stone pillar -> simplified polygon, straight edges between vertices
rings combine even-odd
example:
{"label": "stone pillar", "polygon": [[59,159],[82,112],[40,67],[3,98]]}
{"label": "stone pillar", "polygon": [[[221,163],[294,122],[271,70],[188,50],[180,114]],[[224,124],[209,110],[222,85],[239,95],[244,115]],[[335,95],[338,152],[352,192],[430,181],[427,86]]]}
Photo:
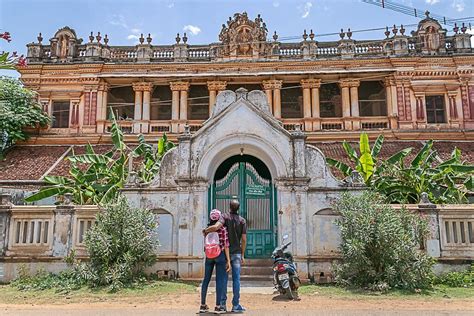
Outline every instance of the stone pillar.
{"label": "stone pillar", "polygon": [[397,111],[396,104],[397,106],[396,97],[396,89],[395,84],[393,79],[394,78],[386,77],[384,82],[386,91],[386,98],[387,114],[389,121],[389,126],[387,127],[395,129],[398,128],[397,119]]}
{"label": "stone pillar", "polygon": [[320,110],[319,95],[320,79],[304,79],[300,81],[300,83],[303,89],[304,119],[305,121],[305,131],[320,130]]}
{"label": "stone pillar", "polygon": [[352,82],[351,80],[350,91],[351,106],[352,128],[355,130],[361,129],[360,128],[359,111],[359,105],[358,88],[360,84],[361,83],[357,80],[353,80]]}
{"label": "stone pillar", "polygon": [[270,111],[274,116],[275,118],[280,119],[281,117],[281,95],[280,90],[282,86],[282,80],[277,80],[271,79],[273,80],[264,80],[262,83],[264,89],[267,96],[267,100],[269,101]]}
{"label": "stone pillar", "polygon": [[54,211],[54,226],[53,230],[52,253],[53,257],[64,257],[68,255],[72,247],[73,238],[72,237],[73,226],[75,210],[74,205],[71,204],[72,194],[66,193],[64,197],[64,205],[58,205]]}
{"label": "stone pillar", "polygon": [[425,125],[426,121],[425,116],[425,107],[424,103],[425,95],[422,93],[415,93],[416,109],[416,120],[418,124],[421,124],[421,126]]}
{"label": "stone pillar", "polygon": [[281,92],[280,90],[282,85],[280,79],[279,83],[277,83],[275,84],[275,88],[273,92],[273,113],[276,119],[281,119]]}
{"label": "stone pillar", "polygon": [[426,248],[426,253],[433,258],[437,258],[441,257],[440,234],[439,222],[438,215],[439,210],[438,210],[436,205],[432,204],[427,201],[427,203],[421,202],[418,206],[419,212],[427,217],[429,229],[429,233],[427,237],[425,246]]}
{"label": "stone pillar", "polygon": [[8,239],[9,237],[10,222],[12,211],[13,204],[11,202],[11,195],[6,193],[0,193],[0,256],[4,256],[7,250],[9,241]]}
{"label": "stone pillar", "polygon": [[178,132],[178,128],[179,112],[179,92],[178,88],[174,83],[170,83],[170,88],[172,91],[172,117],[171,128],[171,132],[176,133]]}
{"label": "stone pillar", "polygon": [[188,91],[187,89],[185,90],[181,90],[180,93],[180,115],[179,119],[182,121],[186,121],[188,118],[187,119],[188,111]]}
{"label": "stone pillar", "polygon": [[141,126],[140,122],[142,119],[142,114],[143,92],[143,88],[142,83],[134,83],[133,85],[133,89],[135,92],[135,101],[134,114],[133,133],[140,133],[141,131]]}
{"label": "stone pillar", "polygon": [[341,89],[342,105],[342,114],[344,122],[345,129],[350,130],[352,129],[352,126],[350,118],[351,107],[350,100],[350,81],[346,80],[341,80],[339,83]]}
{"label": "stone pillar", "polygon": [[208,81],[207,84],[209,92],[209,117],[213,116],[212,115],[213,108],[215,104],[216,100],[216,97],[219,92],[225,90],[227,82],[225,81]]}
{"label": "stone pillar", "polygon": [[147,83],[143,85],[143,107],[142,120],[143,120],[141,128],[141,133],[148,133],[149,131],[150,112],[151,92],[153,88],[153,84],[151,83]]}
{"label": "stone pillar", "polygon": [[107,119],[107,112],[108,92],[108,88],[109,88],[107,83],[105,83],[99,86],[97,102],[96,128],[96,132],[100,134],[104,132],[105,128],[105,123]]}
{"label": "stone pillar", "polygon": [[187,120],[188,102],[188,91],[190,86],[189,82],[179,81],[169,83],[172,91],[173,91],[172,112],[172,120],[175,120],[172,123],[172,132],[181,132],[184,130],[184,126]]}

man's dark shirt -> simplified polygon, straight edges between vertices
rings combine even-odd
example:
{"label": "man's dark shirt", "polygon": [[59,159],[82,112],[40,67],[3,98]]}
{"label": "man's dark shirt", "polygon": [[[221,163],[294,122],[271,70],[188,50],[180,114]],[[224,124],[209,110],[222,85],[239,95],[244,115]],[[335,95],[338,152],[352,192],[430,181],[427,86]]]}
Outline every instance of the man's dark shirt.
{"label": "man's dark shirt", "polygon": [[226,213],[221,216],[219,221],[227,228],[230,245],[229,250],[230,254],[241,254],[242,252],[241,243],[242,235],[247,233],[247,225],[245,219],[237,214]]}

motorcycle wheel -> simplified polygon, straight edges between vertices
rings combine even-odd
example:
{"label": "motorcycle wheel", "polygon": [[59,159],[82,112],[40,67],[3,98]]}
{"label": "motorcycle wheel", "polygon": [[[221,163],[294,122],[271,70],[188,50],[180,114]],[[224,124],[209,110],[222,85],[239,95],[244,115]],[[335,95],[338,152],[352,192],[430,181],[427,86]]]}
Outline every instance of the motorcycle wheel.
{"label": "motorcycle wheel", "polygon": [[286,295],[288,299],[293,300],[297,298],[297,292],[293,291],[290,286],[287,290],[286,288]]}

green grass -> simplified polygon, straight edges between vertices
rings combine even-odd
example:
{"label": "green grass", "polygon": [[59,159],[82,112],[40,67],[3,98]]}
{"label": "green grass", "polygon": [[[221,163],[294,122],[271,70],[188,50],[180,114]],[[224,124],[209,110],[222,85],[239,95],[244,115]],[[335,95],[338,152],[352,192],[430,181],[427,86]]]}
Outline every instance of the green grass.
{"label": "green grass", "polygon": [[423,290],[419,293],[411,291],[397,290],[391,290],[386,293],[376,292],[353,288],[355,289],[339,287],[332,285],[305,285],[300,288],[300,294],[305,295],[317,295],[329,297],[364,299],[389,298],[398,299],[438,299],[442,298],[455,299],[474,299],[474,287],[450,287],[442,285],[436,285],[430,290]]}
{"label": "green grass", "polygon": [[122,300],[139,303],[142,302],[149,302],[151,298],[157,300],[161,297],[171,294],[181,294],[196,293],[197,284],[191,282],[169,281],[158,280],[160,281],[148,281],[138,286],[125,288],[115,293],[111,293],[108,288],[103,288],[91,289],[85,286],[75,290],[58,292],[56,289],[36,290],[20,290],[11,285],[0,285],[0,304],[40,304],[44,303],[53,304],[78,303],[91,302],[104,302]]}

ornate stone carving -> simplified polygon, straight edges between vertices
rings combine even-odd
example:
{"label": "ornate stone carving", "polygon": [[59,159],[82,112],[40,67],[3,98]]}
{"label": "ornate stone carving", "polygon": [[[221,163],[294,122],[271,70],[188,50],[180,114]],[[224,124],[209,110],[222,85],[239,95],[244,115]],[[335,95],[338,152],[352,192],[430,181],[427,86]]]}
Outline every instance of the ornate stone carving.
{"label": "ornate stone carving", "polygon": [[134,92],[135,91],[151,91],[152,87],[153,87],[153,83],[147,82],[136,82],[132,84]]}
{"label": "ornate stone carving", "polygon": [[222,29],[219,35],[219,39],[223,45],[221,49],[217,52],[219,57],[242,57],[249,56],[258,57],[265,54],[266,40],[268,29],[259,14],[254,21],[249,19],[247,13],[243,12],[244,13],[236,13],[233,18],[229,18],[227,25],[223,24]]}
{"label": "ornate stone carving", "polygon": [[312,88],[319,88],[321,84],[321,79],[302,79],[300,82],[303,89]]}
{"label": "ornate stone carving", "polygon": [[432,54],[445,52],[446,50],[445,44],[446,30],[442,28],[438,21],[434,19],[429,16],[429,12],[426,12],[426,18],[420,21],[417,31],[413,32],[413,36],[417,37],[417,42],[420,44],[422,53],[427,54]]}
{"label": "ornate stone carving", "polygon": [[176,81],[174,82],[170,82],[170,89],[173,91],[186,91],[188,90],[190,85],[189,82],[181,81]]}
{"label": "ornate stone carving", "polygon": [[227,83],[226,81],[208,81],[207,84],[208,90],[211,91],[222,91],[226,89]]}
{"label": "ornate stone carving", "polygon": [[360,81],[356,79],[343,79],[339,81],[340,88],[345,88],[358,87],[360,85]]}
{"label": "ornate stone carving", "polygon": [[262,83],[264,90],[281,89],[282,87],[282,80],[263,80]]}

